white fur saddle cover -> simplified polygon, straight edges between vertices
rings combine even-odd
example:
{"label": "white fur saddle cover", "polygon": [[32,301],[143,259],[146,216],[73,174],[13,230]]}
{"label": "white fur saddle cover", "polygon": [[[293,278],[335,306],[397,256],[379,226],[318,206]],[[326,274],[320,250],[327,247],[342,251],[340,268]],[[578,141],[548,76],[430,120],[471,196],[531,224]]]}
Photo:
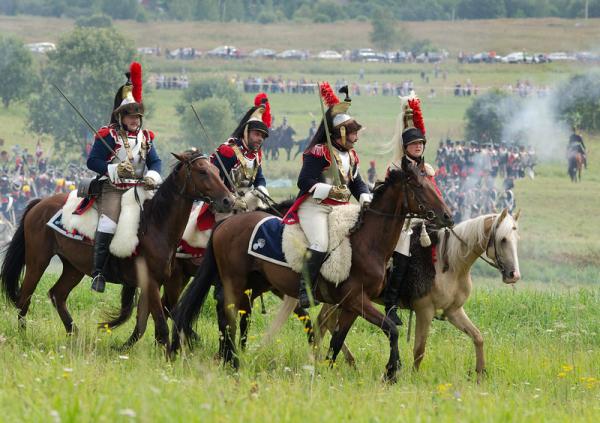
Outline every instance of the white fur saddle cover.
{"label": "white fur saddle cover", "polygon": [[[333,210],[329,216],[329,256],[321,268],[321,275],[328,281],[337,285],[349,278],[352,258],[352,250],[349,237],[349,231],[355,224],[359,216],[360,206],[356,205],[342,205],[333,207]],[[309,245],[308,241],[299,224],[285,226],[283,233],[282,247],[285,257],[292,270],[298,273],[302,272],[305,252]]]}
{"label": "white fur saddle cover", "polygon": [[197,248],[206,248],[211,234],[213,229],[209,229],[202,231],[200,231],[197,226],[197,220],[204,203],[200,203],[193,208],[185,228],[182,238],[186,243],[192,247]]}
{"label": "white fur saddle cover", "polygon": [[[114,256],[122,258],[131,257],[140,242],[137,235],[140,221],[140,209],[135,197],[134,189],[132,187],[121,196],[121,210],[115,235],[110,245],[110,251]],[[94,239],[99,217],[96,207],[91,207],[81,215],[72,214],[83,199],[77,196],[77,191],[72,191],[62,209],[62,223],[65,229],[71,231],[75,231],[91,239]],[[137,188],[139,198],[142,204],[153,196],[153,191],[146,190],[140,187]]]}

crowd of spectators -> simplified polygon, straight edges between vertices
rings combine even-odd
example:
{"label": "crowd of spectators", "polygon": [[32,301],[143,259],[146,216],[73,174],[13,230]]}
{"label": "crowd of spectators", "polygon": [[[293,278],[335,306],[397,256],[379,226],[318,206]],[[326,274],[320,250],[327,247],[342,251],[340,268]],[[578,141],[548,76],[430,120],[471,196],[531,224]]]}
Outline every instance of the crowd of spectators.
{"label": "crowd of spectators", "polygon": [[482,214],[495,213],[506,207],[510,212],[514,211],[516,203],[513,191],[514,179],[526,177],[535,178],[534,168],[536,164],[536,152],[532,146],[502,143],[479,143],[475,141],[453,141],[449,139],[445,142],[441,141],[436,153],[436,180],[446,202],[453,212],[455,221],[459,222]]}

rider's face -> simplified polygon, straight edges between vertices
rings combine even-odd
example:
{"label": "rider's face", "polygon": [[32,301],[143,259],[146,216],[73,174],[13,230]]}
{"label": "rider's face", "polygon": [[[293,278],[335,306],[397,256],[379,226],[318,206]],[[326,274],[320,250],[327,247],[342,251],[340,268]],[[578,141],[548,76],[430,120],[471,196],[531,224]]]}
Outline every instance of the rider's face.
{"label": "rider's face", "polygon": [[126,130],[130,131],[134,131],[138,129],[140,127],[141,123],[141,117],[138,115],[124,115],[121,120],[123,125]]}
{"label": "rider's face", "polygon": [[263,132],[255,130],[250,130],[248,134],[248,148],[253,151],[259,151],[265,139],[265,135]]}
{"label": "rider's face", "polygon": [[415,158],[418,158],[422,156],[424,148],[424,145],[422,141],[418,141],[420,142],[415,142],[410,144],[405,148],[408,155]]}
{"label": "rider's face", "polygon": [[[346,141],[344,146],[343,146],[346,150],[350,150],[353,149],[355,144],[358,140],[359,139],[358,132],[351,132],[353,133],[346,134]],[[336,139],[336,143],[341,146],[341,138],[337,138],[339,139]]]}

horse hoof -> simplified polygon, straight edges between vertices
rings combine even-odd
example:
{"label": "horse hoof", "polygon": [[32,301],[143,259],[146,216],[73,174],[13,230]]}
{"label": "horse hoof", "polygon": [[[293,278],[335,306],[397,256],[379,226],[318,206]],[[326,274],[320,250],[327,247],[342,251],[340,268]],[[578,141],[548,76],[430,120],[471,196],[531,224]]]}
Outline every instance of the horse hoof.
{"label": "horse hoof", "polygon": [[383,377],[383,382],[387,384],[393,384],[397,383],[397,379],[396,372],[394,371],[386,371],[386,372]]}

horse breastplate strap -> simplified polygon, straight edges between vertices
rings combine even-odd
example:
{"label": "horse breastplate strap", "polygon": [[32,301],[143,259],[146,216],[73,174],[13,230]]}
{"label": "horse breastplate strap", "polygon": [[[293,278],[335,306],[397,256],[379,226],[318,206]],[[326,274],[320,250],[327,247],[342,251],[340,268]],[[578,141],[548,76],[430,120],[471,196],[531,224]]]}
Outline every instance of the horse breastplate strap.
{"label": "horse breastplate strap", "polygon": [[232,148],[236,156],[239,165],[233,168],[231,172],[233,181],[236,184],[236,188],[246,188],[252,185],[257,174],[259,165],[258,160],[258,155],[256,155],[254,159],[250,160],[244,156],[239,147],[234,145]]}

